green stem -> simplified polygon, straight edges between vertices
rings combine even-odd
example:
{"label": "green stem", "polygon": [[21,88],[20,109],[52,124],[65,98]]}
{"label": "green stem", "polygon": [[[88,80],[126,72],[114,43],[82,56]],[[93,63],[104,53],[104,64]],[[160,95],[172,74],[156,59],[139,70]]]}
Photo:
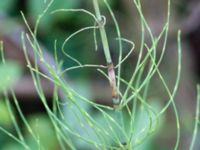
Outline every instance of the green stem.
{"label": "green stem", "polygon": [[93,0],[94,10],[95,8],[95,14],[98,22],[101,37],[103,48],[106,60],[108,69],[108,73],[110,84],[112,91],[112,97],[114,108],[116,108],[118,107],[120,103],[118,91],[116,84],[116,77],[113,63],[112,62],[112,58],[111,58],[109,46],[107,37],[105,29],[105,24],[106,20],[104,16],[101,16],[100,10],[99,7],[98,0]]}
{"label": "green stem", "polygon": [[198,129],[198,120],[200,115],[199,111],[200,111],[199,109],[200,105],[200,85],[197,85],[197,100],[196,109],[195,124],[193,132],[193,135],[191,143],[189,150],[193,150],[197,135]]}
{"label": "green stem", "polygon": [[98,3],[98,0],[93,0],[93,3],[95,11],[96,16],[98,21],[100,33],[103,46],[104,52],[106,59],[106,60],[108,64],[112,63],[112,59],[111,58],[109,46],[106,33],[104,26],[105,21],[101,15]]}
{"label": "green stem", "polygon": [[4,49],[3,41],[0,41],[0,51],[1,55],[2,63],[5,63],[4,53],[3,49]]}

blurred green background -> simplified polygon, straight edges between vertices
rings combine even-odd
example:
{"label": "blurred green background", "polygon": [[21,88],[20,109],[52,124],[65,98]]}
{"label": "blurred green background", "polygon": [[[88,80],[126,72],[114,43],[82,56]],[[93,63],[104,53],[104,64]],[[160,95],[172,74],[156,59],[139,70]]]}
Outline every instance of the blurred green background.
{"label": "blurred green background", "polygon": [[[34,130],[37,130],[39,136],[44,144],[45,149],[52,150],[59,149],[58,142],[49,119],[45,116],[44,109],[37,96],[32,90],[31,82],[27,81],[28,72],[23,60],[23,55],[20,51],[21,44],[19,38],[19,31],[23,30],[27,30],[23,21],[20,11],[24,13],[32,29],[35,27],[36,20],[48,4],[49,0],[0,0],[0,39],[4,41],[6,58],[10,63],[6,65],[0,64],[0,91],[1,93],[10,86],[14,86],[21,107],[27,118]],[[176,65],[177,60],[176,47],[176,36],[178,28],[182,30],[183,61],[182,65],[183,69],[180,86],[176,98],[177,106],[180,114],[181,126],[181,150],[187,150],[191,139],[191,133],[194,123],[194,119],[196,99],[196,84],[199,80],[200,74],[200,21],[197,19],[200,14],[200,2],[196,0],[186,1],[188,0],[174,0],[171,4],[171,15],[168,45],[165,57],[161,65],[163,73],[169,81],[169,85],[173,85],[174,78],[176,74]],[[63,67],[66,68],[77,64],[65,57],[61,51],[61,45],[68,36],[82,27],[93,25],[93,20],[85,14],[77,13],[62,13],[50,14],[51,11],[62,8],[83,8],[93,12],[93,8],[90,0],[55,0],[53,4],[45,15],[41,20],[38,30],[38,38],[41,43],[49,54],[53,55],[54,40],[57,40],[58,52],[58,57],[63,60]],[[122,69],[122,75],[125,79],[130,77],[130,73],[133,71],[135,62],[138,56],[138,51],[140,44],[140,32],[141,32],[138,15],[134,6],[130,0],[108,0],[118,20],[122,32],[122,36],[133,41],[136,46],[134,53],[130,57],[124,65]],[[74,87],[88,97],[90,97],[101,103],[109,103],[109,85],[102,76],[92,69],[82,69],[78,70],[70,71],[65,75]],[[87,64],[89,63],[106,65],[101,43],[98,46],[98,51],[95,51],[94,39],[92,31],[86,31],[78,35],[74,39],[70,40],[66,47],[68,53],[77,59],[82,63]],[[169,110],[167,114],[163,118],[163,122],[158,132],[154,138],[150,138],[140,149],[149,150],[171,150],[175,142],[175,118],[171,116],[173,110]],[[167,6],[167,1],[149,0],[143,0],[143,10],[147,20],[154,34],[158,35],[162,28],[166,18]],[[107,24],[106,29],[113,58],[115,63],[117,62],[118,52],[117,40],[115,40],[116,34],[110,14],[101,0],[101,11],[107,18]],[[0,98],[0,125],[9,131],[14,134],[12,120],[5,99]],[[0,131],[0,149],[5,150],[20,150],[22,149],[16,142],[11,140],[6,134]],[[161,107],[164,102],[165,96],[162,92],[162,88],[159,88],[159,83],[154,82],[155,86],[158,90],[152,90],[148,99],[156,100],[156,107]],[[35,149],[32,138],[20,123],[20,118],[19,123],[25,137],[33,149]],[[49,101],[51,107],[51,89],[49,84],[45,83],[46,91]],[[23,83],[24,88],[30,89],[28,93],[23,93],[23,87],[16,85],[15,80],[20,79]],[[123,48],[123,56],[127,53],[130,47],[124,43]],[[137,122],[145,123],[145,114],[141,113],[143,120]],[[11,108],[16,115],[17,120],[19,114],[15,113],[15,108]],[[200,145],[196,144],[195,150],[200,149]],[[10,76],[10,80],[5,80],[6,76]],[[148,35],[144,40],[150,41]]]}

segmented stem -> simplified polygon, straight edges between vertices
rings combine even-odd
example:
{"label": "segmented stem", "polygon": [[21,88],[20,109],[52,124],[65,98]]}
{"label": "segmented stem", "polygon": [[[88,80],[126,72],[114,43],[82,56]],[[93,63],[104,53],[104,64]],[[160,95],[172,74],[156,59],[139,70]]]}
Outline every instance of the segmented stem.
{"label": "segmented stem", "polygon": [[118,94],[118,90],[116,84],[116,77],[114,67],[110,53],[110,51],[107,37],[105,29],[105,25],[106,21],[105,17],[101,15],[98,3],[98,0],[93,0],[93,3],[97,20],[98,21],[99,29],[101,37],[103,48],[107,64],[108,70],[108,75],[111,88],[112,92],[112,96],[113,104],[114,108],[118,108],[117,107],[120,103],[119,97]]}

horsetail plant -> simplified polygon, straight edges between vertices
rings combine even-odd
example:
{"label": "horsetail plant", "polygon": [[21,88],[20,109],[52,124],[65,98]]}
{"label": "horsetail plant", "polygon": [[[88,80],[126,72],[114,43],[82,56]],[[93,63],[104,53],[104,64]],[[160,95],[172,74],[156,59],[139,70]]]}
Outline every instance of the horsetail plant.
{"label": "horsetail plant", "polygon": [[[55,136],[58,142],[60,149],[65,150],[88,149],[97,150],[138,150],[156,132],[163,117],[169,107],[172,106],[176,120],[176,126],[177,134],[176,143],[173,149],[178,150],[180,143],[180,125],[179,116],[175,101],[175,96],[179,85],[181,69],[181,31],[177,33],[178,49],[177,70],[176,81],[172,90],[169,87],[159,67],[163,59],[166,49],[169,28],[170,10],[170,0],[168,0],[168,9],[167,18],[162,30],[157,37],[153,34],[143,13],[142,8],[141,0],[131,0],[137,11],[140,19],[141,31],[141,41],[139,51],[139,55],[132,73],[130,79],[124,79],[122,76],[122,66],[133,52],[135,46],[134,42],[121,37],[121,32],[116,18],[107,0],[102,0],[108,10],[114,23],[117,35],[119,49],[118,62],[115,66],[113,62],[106,30],[106,17],[102,15],[99,5],[99,0],[91,0],[91,4],[94,9],[94,13],[84,9],[61,9],[51,10],[51,6],[54,4],[54,0],[50,0],[43,12],[39,16],[33,31],[27,21],[25,15],[21,13],[26,26],[28,29],[28,33],[22,31],[21,38],[26,61],[32,77],[35,88],[46,111],[46,113],[54,129]],[[54,51],[55,63],[51,64],[46,59],[42,48],[37,39],[37,34],[41,19],[47,15],[53,15],[57,13],[63,13],[65,12],[81,13],[89,16],[93,19],[94,24],[90,26],[84,27],[75,32],[66,38],[59,49],[57,45],[57,39],[55,39],[54,46]],[[92,68],[105,77],[110,82],[112,101],[112,107],[97,103],[90,98],[80,93],[66,80],[65,75],[69,71],[77,69],[85,69]],[[93,30],[95,49],[97,49],[97,36],[96,31],[100,31],[100,41],[103,46],[103,50],[107,65],[89,64],[83,64],[77,59],[69,55],[67,51],[66,46],[70,40],[80,33],[88,30]],[[168,98],[167,103],[163,106],[158,108],[149,101],[149,93],[152,86],[154,76],[160,81]],[[32,128],[20,109],[17,99],[12,89],[11,92],[16,109],[29,133],[32,137],[38,149],[45,149],[37,133]],[[22,133],[14,120],[14,124],[17,135],[12,134],[0,127],[1,131],[8,135],[18,143],[25,149],[33,149]],[[54,84],[53,101],[53,109],[50,108],[41,85],[41,76]],[[59,50],[68,58],[77,64],[66,69],[62,67],[62,61],[58,56]],[[196,136],[199,114],[199,93],[196,101],[198,101],[196,119],[192,142],[189,150],[193,149]],[[128,53],[123,58],[122,47],[122,41],[132,46]],[[42,73],[39,69],[38,63],[42,63],[47,69],[47,73]],[[157,53],[158,45],[161,40],[164,40],[160,55]],[[149,34],[151,43],[147,45],[144,36]],[[30,50],[34,57],[34,63],[31,63],[29,56]],[[1,52],[3,55],[3,44],[1,41]],[[96,114],[93,113],[90,108],[95,108]],[[104,69],[108,69],[106,73]],[[31,50],[27,48],[30,46]]]}
{"label": "horsetail plant", "polygon": [[5,63],[4,54],[3,48],[4,49],[3,41],[0,41],[0,50],[1,56],[1,60],[3,64]]}
{"label": "horsetail plant", "polygon": [[116,83],[116,79],[114,67],[110,53],[109,45],[108,42],[106,32],[104,27],[105,27],[106,20],[104,16],[101,15],[98,3],[98,0],[93,0],[94,9],[95,9],[96,16],[98,23],[101,36],[104,52],[106,59],[108,70],[108,75],[112,92],[113,103],[114,107],[117,107],[120,103],[118,91]]}

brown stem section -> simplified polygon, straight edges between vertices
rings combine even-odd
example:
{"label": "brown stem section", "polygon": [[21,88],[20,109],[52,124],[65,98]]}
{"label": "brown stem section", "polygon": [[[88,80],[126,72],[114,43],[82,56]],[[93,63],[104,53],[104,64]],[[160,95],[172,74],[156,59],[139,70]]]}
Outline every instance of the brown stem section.
{"label": "brown stem section", "polygon": [[108,71],[108,75],[110,84],[112,91],[112,93],[113,105],[115,109],[119,104],[120,103],[119,98],[118,92],[116,84],[116,80],[115,76],[116,78],[113,64],[112,62],[108,64],[107,63]]}

